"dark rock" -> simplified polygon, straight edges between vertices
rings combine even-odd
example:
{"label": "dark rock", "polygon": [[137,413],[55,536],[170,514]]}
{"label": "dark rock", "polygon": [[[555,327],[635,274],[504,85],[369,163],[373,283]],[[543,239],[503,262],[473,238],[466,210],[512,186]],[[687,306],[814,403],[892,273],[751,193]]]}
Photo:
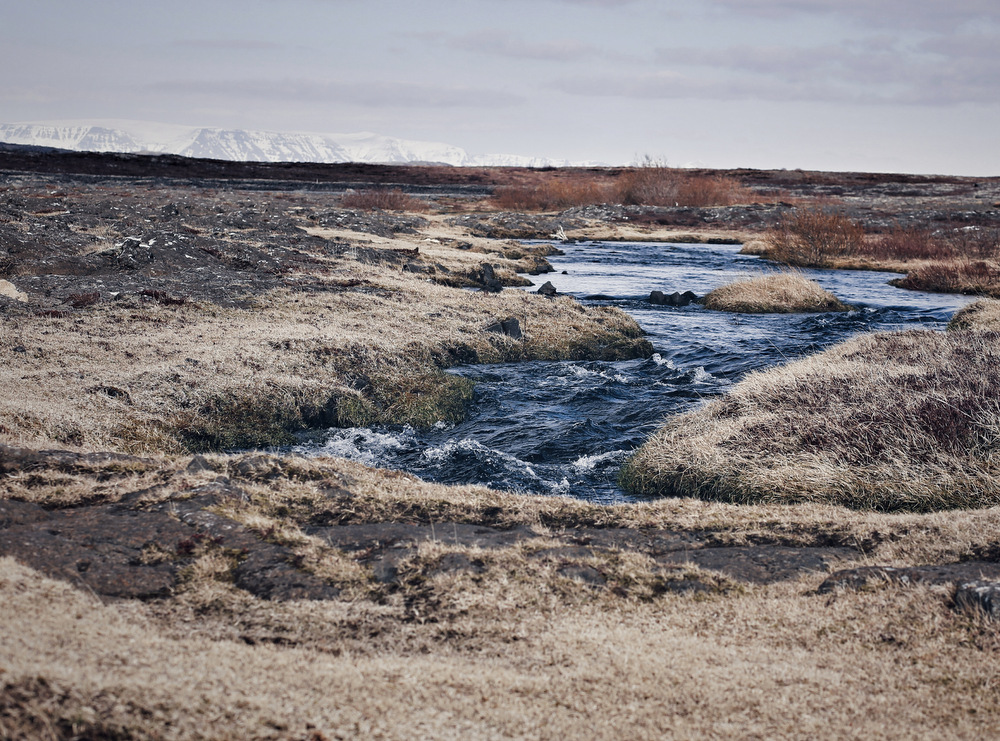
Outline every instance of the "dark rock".
{"label": "dark rock", "polygon": [[584,296],[585,300],[600,301],[611,301],[616,299],[611,296],[603,294],[591,294],[593,295]]}
{"label": "dark rock", "polygon": [[68,473],[100,469],[111,472],[148,470],[157,466],[154,460],[126,454],[106,452],[90,453],[81,453],[63,450],[36,450],[0,444],[0,474],[27,471],[53,469]]}
{"label": "dark rock", "polygon": [[437,573],[446,573],[469,572],[478,574],[486,572],[486,566],[482,560],[470,558],[467,554],[461,553],[445,553],[428,572],[430,576]]}
{"label": "dark rock", "polygon": [[403,264],[403,270],[406,272],[431,275],[436,273],[435,267],[421,262],[411,261]]}
{"label": "dark rock", "polygon": [[987,581],[976,580],[959,583],[953,598],[956,607],[973,611],[981,611],[991,618],[1000,620],[1000,582],[994,581]]}
{"label": "dark rock", "polygon": [[516,340],[522,339],[523,335],[517,318],[509,318],[493,324],[487,327],[485,331],[490,332],[498,333]]}
{"label": "dark rock", "polygon": [[496,275],[494,265],[487,263],[483,263],[480,269],[480,280],[484,291],[498,293],[502,291],[503,287]]}
{"label": "dark rock", "polygon": [[969,582],[979,580],[1000,580],[1000,563],[979,561],[968,561],[959,563],[900,568],[884,566],[873,566],[844,570],[833,573],[818,587],[818,592],[827,593],[839,588],[865,589],[884,584],[921,584],[938,585],[956,582]]}
{"label": "dark rock", "polygon": [[551,281],[547,281],[535,292],[548,297],[553,297],[558,295],[557,291]]}
{"label": "dark rock", "polygon": [[0,499],[0,530],[16,526],[40,521],[49,518],[49,513],[37,504],[12,500]]}
{"label": "dark rock", "polygon": [[[10,556],[53,578],[69,580],[101,595],[145,599],[167,596],[174,587],[179,564],[168,555],[179,552],[178,546],[194,534],[188,526],[162,513],[123,511],[110,505],[52,512],[48,517],[7,528],[0,539],[0,555]],[[157,554],[166,554],[165,560],[151,559],[145,549],[155,545]]]}
{"label": "dark rock", "polygon": [[273,545],[265,544],[254,549],[236,568],[233,573],[235,585],[261,598],[276,601],[333,599],[339,596],[340,590],[314,575],[297,568],[288,561],[289,554],[286,549]]}
{"label": "dark rock", "polygon": [[648,301],[655,305],[662,305],[676,307],[684,307],[697,300],[697,295],[690,291],[686,291],[682,293],[677,292],[667,295],[658,290],[653,290],[650,294]]}
{"label": "dark rock", "polygon": [[185,470],[189,473],[197,473],[214,470],[211,465],[205,457],[199,454],[194,456],[189,463]]}
{"label": "dark rock", "polygon": [[263,455],[250,455],[229,464],[229,472],[236,477],[247,480],[272,480],[283,475],[284,470],[279,459],[271,456]]}

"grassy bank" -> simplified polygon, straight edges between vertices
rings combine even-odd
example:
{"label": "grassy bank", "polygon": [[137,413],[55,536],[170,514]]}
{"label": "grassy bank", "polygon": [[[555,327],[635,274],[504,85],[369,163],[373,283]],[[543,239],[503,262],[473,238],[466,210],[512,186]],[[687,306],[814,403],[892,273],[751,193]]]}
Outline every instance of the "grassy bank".
{"label": "grassy bank", "polygon": [[767,274],[739,281],[714,289],[704,297],[703,303],[706,308],[713,310],[746,313],[786,313],[844,311],[850,309],[831,293],[824,290],[818,283],[792,271]]}
{"label": "grassy bank", "polygon": [[686,415],[673,418],[642,447],[622,470],[622,484],[634,492],[650,495],[691,496],[735,502],[828,502],[861,509],[926,511],[947,508],[988,507],[1000,504],[1000,471],[997,467],[1000,421],[1000,343],[995,333],[969,330],[940,333],[917,331],[863,335],[804,360],[747,376],[728,395]]}
{"label": "grassy bank", "polygon": [[[317,292],[273,291],[259,297],[251,308],[224,308],[200,302],[165,305],[153,300],[127,300],[96,306],[68,316],[44,316],[14,307],[6,318],[0,348],[4,358],[0,378],[7,391],[0,403],[0,437],[16,444],[57,444],[137,452],[159,450],[174,451],[267,446],[288,442],[293,431],[312,426],[375,424],[424,424],[459,419],[470,389],[467,383],[441,371],[459,362],[490,362],[537,359],[636,357],[650,351],[635,322],[624,313],[609,309],[584,309],[569,298],[553,300],[511,289],[500,294],[473,293],[438,285],[398,270],[343,261],[338,274],[325,279]],[[516,340],[486,328],[502,319],[516,318],[525,336]]]}

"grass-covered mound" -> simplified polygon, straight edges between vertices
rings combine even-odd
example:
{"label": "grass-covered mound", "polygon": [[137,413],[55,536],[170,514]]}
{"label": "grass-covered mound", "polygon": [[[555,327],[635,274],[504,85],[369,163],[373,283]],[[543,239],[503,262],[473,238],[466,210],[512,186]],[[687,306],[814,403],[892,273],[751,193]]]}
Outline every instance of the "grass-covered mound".
{"label": "grass-covered mound", "polygon": [[703,305],[712,310],[746,313],[784,313],[845,311],[850,308],[815,282],[795,272],[776,272],[738,281],[715,289],[705,296]]}
{"label": "grass-covered mound", "polygon": [[1000,334],[981,331],[926,332],[865,334],[804,360],[747,376],[729,395],[669,421],[626,463],[620,480],[633,493],[695,497],[741,503],[776,502],[827,502],[861,509],[922,511],[1000,505]]}
{"label": "grass-covered mound", "polygon": [[982,299],[966,306],[955,314],[949,324],[949,329],[973,329],[993,331],[1000,331],[1000,300]]}

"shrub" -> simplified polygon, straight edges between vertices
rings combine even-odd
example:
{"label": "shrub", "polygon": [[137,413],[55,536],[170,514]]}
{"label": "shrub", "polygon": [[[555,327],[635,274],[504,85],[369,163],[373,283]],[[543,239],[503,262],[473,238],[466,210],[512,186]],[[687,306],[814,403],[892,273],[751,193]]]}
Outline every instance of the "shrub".
{"label": "shrub", "polygon": [[708,207],[729,205],[750,200],[749,191],[733,178],[722,176],[711,176],[694,174],[670,167],[648,157],[638,167],[630,168],[620,175],[616,184],[615,201],[625,205]]}
{"label": "shrub", "polygon": [[931,259],[936,260],[949,259],[955,255],[953,246],[947,241],[935,236],[931,231],[925,229],[896,227],[891,231],[862,244],[858,250],[859,254],[879,260],[897,260],[902,261]]}
{"label": "shrub", "polygon": [[346,208],[353,208],[365,210],[375,210],[421,212],[429,210],[427,204],[423,201],[407,194],[398,189],[371,189],[346,193],[341,199],[341,205]]}
{"label": "shrub", "polygon": [[1000,258],[1000,228],[964,227],[954,230],[947,238],[947,243],[956,255],[968,258],[977,258],[981,259]]}
{"label": "shrub", "polygon": [[859,255],[864,249],[864,229],[839,211],[812,208],[796,210],[792,215],[785,217],[780,225],[764,235],[767,246],[764,256],[769,259],[800,267],[823,267],[829,265],[832,259]]}
{"label": "shrub", "polygon": [[703,300],[705,307],[714,310],[747,313],[780,313],[845,311],[850,309],[831,293],[825,290],[817,283],[795,272],[782,272],[763,275],[723,286],[710,292]]}
{"label": "shrub", "polygon": [[606,185],[593,179],[581,178],[552,178],[533,185],[514,185],[497,188],[491,200],[494,207],[504,210],[515,211],[552,211],[578,206],[601,204],[611,200],[611,191]]}

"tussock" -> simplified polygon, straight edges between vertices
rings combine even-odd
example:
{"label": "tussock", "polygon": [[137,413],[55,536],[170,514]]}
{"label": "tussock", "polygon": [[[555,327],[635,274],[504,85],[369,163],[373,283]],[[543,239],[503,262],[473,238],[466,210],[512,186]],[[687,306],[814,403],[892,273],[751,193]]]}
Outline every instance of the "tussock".
{"label": "tussock", "polygon": [[947,508],[996,506],[1000,502],[1000,338],[996,333],[958,332],[943,334],[927,332],[884,333],[862,336],[801,361],[746,377],[728,396],[668,422],[623,468],[622,481],[631,491],[654,495],[691,496],[735,502],[829,502],[862,509],[926,511]]}
{"label": "tussock", "polygon": [[949,323],[948,328],[952,330],[960,330],[965,329],[990,331],[995,332],[1000,331],[1000,301],[995,300],[983,299],[968,305],[957,312]]}
{"label": "tussock", "polygon": [[735,282],[715,289],[704,297],[703,302],[706,308],[714,310],[747,313],[779,313],[845,311],[850,309],[831,293],[823,289],[818,283],[794,272],[780,272],[767,274]]}

